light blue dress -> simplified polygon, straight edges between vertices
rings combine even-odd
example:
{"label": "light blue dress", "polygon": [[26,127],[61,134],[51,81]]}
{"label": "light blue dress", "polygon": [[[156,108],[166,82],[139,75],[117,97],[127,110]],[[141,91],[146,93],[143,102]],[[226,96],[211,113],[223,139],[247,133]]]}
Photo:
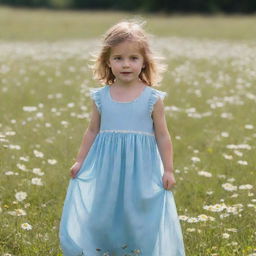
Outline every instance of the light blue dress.
{"label": "light blue dress", "polygon": [[59,235],[61,248],[65,256],[163,256],[184,256],[185,252],[181,228],[172,191],[164,189],[162,179],[164,171],[162,161],[158,149],[154,132],[153,120],[151,116],[154,105],[159,97],[163,99],[167,93],[148,86],[146,86],[140,95],[134,100],[127,102],[118,102],[111,97],[109,84],[99,88],[90,88],[90,96],[94,100],[101,117],[100,129],[76,177],[70,179],[63,208],[60,224]]}

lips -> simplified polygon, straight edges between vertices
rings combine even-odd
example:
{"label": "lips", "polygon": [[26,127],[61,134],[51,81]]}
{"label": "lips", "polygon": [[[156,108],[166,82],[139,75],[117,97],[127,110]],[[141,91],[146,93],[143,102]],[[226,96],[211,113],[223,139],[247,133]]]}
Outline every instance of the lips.
{"label": "lips", "polygon": [[121,74],[130,74],[132,72],[121,72]]}

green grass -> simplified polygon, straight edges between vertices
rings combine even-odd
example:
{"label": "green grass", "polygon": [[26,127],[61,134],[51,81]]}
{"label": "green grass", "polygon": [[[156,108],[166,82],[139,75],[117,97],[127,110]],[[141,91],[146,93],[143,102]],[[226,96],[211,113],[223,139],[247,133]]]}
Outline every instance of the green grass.
{"label": "green grass", "polygon": [[13,41],[17,40],[28,41],[33,41],[44,40],[53,41],[65,39],[71,39],[92,38],[97,37],[113,24],[121,19],[141,17],[147,20],[147,30],[157,36],[167,36],[190,37],[218,39],[243,40],[256,40],[256,29],[255,24],[256,20],[256,16],[252,16],[234,15],[230,16],[218,15],[214,16],[194,15],[185,16],[177,15],[169,15],[159,14],[154,16],[146,14],[125,12],[95,11],[54,11],[43,9],[38,9],[34,10],[5,8],[0,8],[0,22],[1,26],[0,35],[0,39]]}
{"label": "green grass", "polygon": [[[255,35],[254,16],[218,16],[214,17],[186,16],[173,16],[169,17],[144,15],[150,32],[158,36],[158,50],[164,54],[169,68],[159,89],[168,92],[165,102],[167,122],[174,148],[174,163],[177,185],[174,191],[179,216],[196,217],[201,214],[214,217],[214,221],[191,223],[181,220],[187,256],[248,256],[256,250],[255,215],[256,206],[255,175],[256,168],[255,149],[256,128],[255,106],[256,92],[255,87],[256,77],[255,46],[253,42]],[[135,16],[128,13],[98,13],[38,10],[37,11],[0,8],[0,35],[3,42],[0,45],[0,158],[0,254],[9,253],[16,256],[33,255],[61,255],[58,238],[59,221],[69,177],[69,169],[74,160],[84,132],[88,124],[91,105],[87,88],[100,86],[93,80],[88,65],[88,53],[95,49],[93,38],[98,39],[105,29],[120,19]],[[212,212],[204,209],[203,206],[224,203],[229,206],[240,204],[242,211],[221,217],[228,211]],[[28,214],[24,216],[12,216],[7,212],[22,208]],[[27,198],[20,202],[15,199],[15,192],[23,191],[27,193]],[[236,191],[227,191],[221,185],[226,183],[230,183],[238,187]],[[30,180],[35,177],[42,178],[43,186],[32,185]],[[226,145],[250,145],[251,149],[242,148],[230,149]],[[36,112],[27,112],[23,110],[23,106],[37,106]],[[23,230],[20,225],[27,222],[32,226],[32,230]],[[40,176],[32,172],[33,168],[40,168],[44,175]],[[212,177],[198,175],[199,170],[211,173]],[[252,189],[239,189],[239,185],[252,184]],[[45,154],[42,158],[35,156],[34,149]],[[27,171],[20,170],[17,164],[25,164]],[[53,165],[48,163],[48,159],[54,159],[58,162]],[[9,170],[19,175],[5,175]],[[234,157],[230,160],[224,158],[224,154]],[[223,233],[228,233],[230,238],[222,238]],[[199,157],[199,162],[192,161],[192,157]],[[55,42],[56,48],[52,49],[53,45],[46,42]],[[246,161],[248,165],[242,165],[239,160]],[[222,132],[227,132],[230,136],[224,137]],[[13,145],[18,145],[21,149],[15,149]],[[29,42],[23,46],[21,41]],[[14,48],[20,50],[14,54]]]}

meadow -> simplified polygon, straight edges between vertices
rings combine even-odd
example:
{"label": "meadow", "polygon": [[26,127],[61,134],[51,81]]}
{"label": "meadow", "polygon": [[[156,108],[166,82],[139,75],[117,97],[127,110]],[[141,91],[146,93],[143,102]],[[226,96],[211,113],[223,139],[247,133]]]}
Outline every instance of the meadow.
{"label": "meadow", "polygon": [[91,53],[95,51],[100,42],[100,36],[109,26],[124,18],[143,17],[147,22],[146,29],[153,34],[152,43],[155,50],[164,57],[168,68],[158,89],[169,93],[164,101],[166,118],[174,149],[174,166],[177,185],[173,190],[182,227],[187,256],[256,256],[256,192],[255,188],[256,160],[255,156],[256,138],[256,88],[256,29],[255,24],[256,16],[208,16],[156,15],[116,12],[100,12],[33,10],[2,8],[0,14],[0,169],[0,255],[5,256],[61,256],[58,237],[59,221],[69,179],[69,169],[74,161],[90,117],[91,103],[89,88],[102,86],[93,79],[89,66]]}

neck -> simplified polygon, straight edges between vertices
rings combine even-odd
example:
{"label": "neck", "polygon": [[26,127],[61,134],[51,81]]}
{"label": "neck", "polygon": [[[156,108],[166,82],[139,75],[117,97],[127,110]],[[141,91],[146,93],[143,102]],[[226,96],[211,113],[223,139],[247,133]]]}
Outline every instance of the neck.
{"label": "neck", "polygon": [[112,85],[121,87],[128,88],[128,87],[131,88],[131,87],[140,85],[143,86],[144,84],[139,78],[137,81],[127,82],[128,83],[122,82],[116,79],[114,83]]}

